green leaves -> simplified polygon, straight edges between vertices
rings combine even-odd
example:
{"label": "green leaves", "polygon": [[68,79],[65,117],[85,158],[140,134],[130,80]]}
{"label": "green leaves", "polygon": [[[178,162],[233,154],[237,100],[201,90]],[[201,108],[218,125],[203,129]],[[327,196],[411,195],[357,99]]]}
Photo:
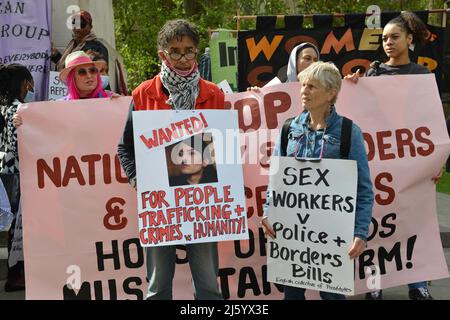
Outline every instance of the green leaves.
{"label": "green leaves", "polygon": [[[265,15],[288,14],[327,13],[361,13],[366,12],[368,6],[376,4],[384,11],[417,10],[425,10],[429,8],[442,8],[445,0],[319,0],[315,1],[309,0],[113,0],[115,16],[116,46],[123,57],[128,74],[129,89],[134,89],[142,82],[151,78],[159,72],[160,64],[157,52],[156,40],[159,30],[168,19],[184,18],[196,24],[201,35],[199,52],[203,53],[209,42],[209,34],[208,29],[224,28],[229,29],[236,29],[236,22],[233,18],[239,9],[241,15]],[[241,30],[255,28],[255,20],[241,20]]]}

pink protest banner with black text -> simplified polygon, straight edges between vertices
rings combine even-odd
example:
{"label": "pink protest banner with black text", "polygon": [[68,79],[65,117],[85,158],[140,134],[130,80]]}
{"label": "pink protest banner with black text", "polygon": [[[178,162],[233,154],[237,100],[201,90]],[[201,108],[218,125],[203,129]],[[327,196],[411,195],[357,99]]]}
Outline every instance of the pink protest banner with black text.
{"label": "pink protest banner with black text", "polygon": [[375,196],[372,223],[369,231],[368,248],[359,258],[356,268],[356,292],[366,292],[380,287],[385,288],[421,281],[425,281],[448,277],[448,271],[441,242],[436,210],[436,194],[435,185],[431,179],[439,173],[450,151],[450,143],[445,124],[445,120],[434,75],[405,75],[362,78],[357,85],[344,81],[341,93],[337,102],[338,112],[354,120],[361,128],[364,135]]}
{"label": "pink protest banner with black text", "polygon": [[27,104],[21,112],[24,124],[18,129],[23,215],[23,229],[27,299],[144,299],[146,290],[144,250],[140,247],[137,228],[135,193],[121,169],[119,160],[116,155],[117,145],[123,129],[131,98],[124,97],[115,99],[99,99]]}

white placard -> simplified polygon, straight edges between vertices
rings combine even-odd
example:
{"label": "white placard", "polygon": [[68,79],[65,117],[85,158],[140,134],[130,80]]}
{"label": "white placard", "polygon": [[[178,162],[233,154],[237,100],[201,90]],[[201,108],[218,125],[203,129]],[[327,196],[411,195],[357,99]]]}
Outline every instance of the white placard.
{"label": "white placard", "polygon": [[68,94],[68,89],[66,85],[60,81],[59,76],[59,72],[51,71],[50,74],[49,81],[48,100],[53,101],[55,101],[62,98]]}
{"label": "white placard", "polygon": [[350,160],[344,160],[324,159],[319,162],[301,161],[291,157],[271,157],[271,174],[269,186],[271,194],[268,216],[269,221],[276,233],[276,240],[268,240],[268,281],[290,286],[349,295],[354,295],[354,262],[347,256],[353,242],[357,184],[357,170],[356,161]]}
{"label": "white placard", "polygon": [[[238,129],[237,112],[228,110],[206,110],[202,111],[133,111],[134,140],[136,160],[139,231],[141,246],[155,246],[248,239],[248,226],[245,207],[245,199]],[[234,132],[227,140],[225,131]]]}

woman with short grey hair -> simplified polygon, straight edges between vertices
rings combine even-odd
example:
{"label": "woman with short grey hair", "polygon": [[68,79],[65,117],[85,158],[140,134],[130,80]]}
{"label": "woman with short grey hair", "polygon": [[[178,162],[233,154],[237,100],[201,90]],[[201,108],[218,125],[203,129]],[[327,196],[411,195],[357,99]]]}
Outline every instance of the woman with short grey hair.
{"label": "woman with short grey hair", "polygon": [[[350,159],[356,161],[358,174],[354,237],[354,241],[348,253],[349,259],[355,259],[365,250],[369,227],[371,221],[374,196],[366,152],[362,133],[359,127],[350,120],[339,115],[334,105],[337,99],[342,82],[340,72],[333,63],[315,62],[299,74],[298,78],[301,83],[301,97],[304,108],[303,112],[295,118],[288,119],[282,130],[274,151],[274,156],[288,156],[306,160],[327,158],[334,159]],[[284,291],[285,299],[305,299],[305,289],[285,286]],[[266,235],[275,238],[275,232],[265,215],[261,222]],[[322,299],[328,299],[332,300],[345,299],[345,295],[324,292],[320,292]],[[270,190],[268,190],[265,208],[266,214],[270,201]]]}

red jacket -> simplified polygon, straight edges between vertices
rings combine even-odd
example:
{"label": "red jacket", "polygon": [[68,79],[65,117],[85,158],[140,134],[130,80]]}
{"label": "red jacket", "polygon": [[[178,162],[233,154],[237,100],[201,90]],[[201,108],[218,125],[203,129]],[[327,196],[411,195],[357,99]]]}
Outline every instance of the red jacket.
{"label": "red jacket", "polygon": [[[171,106],[166,103],[169,97],[162,91],[163,86],[159,74],[153,78],[144,82],[135,89],[132,93],[133,99],[135,106],[135,110],[159,110],[172,109]],[[196,100],[195,109],[224,109],[224,93],[213,83],[200,78],[199,83],[200,91],[199,89],[199,94]]]}

